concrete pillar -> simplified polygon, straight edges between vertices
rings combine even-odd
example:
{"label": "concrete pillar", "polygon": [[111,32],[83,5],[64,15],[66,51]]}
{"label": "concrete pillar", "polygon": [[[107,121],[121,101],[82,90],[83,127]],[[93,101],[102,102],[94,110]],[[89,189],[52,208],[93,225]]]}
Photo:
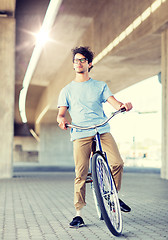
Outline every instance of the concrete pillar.
{"label": "concrete pillar", "polygon": [[73,155],[73,148],[71,140],[70,142],[70,137],[69,130],[64,131],[60,129],[57,125],[57,123],[53,124],[44,124],[44,123],[40,125],[40,138],[39,165],[51,166],[72,167],[74,166]]}
{"label": "concrete pillar", "polygon": [[162,33],[162,44],[161,63],[161,72],[162,90],[162,161],[161,174],[161,178],[168,179],[168,29]]}
{"label": "concrete pillar", "polygon": [[12,175],[12,162],[13,144],[13,140],[14,110],[14,97],[15,75],[15,19],[11,17],[7,18],[2,18],[1,16],[0,21],[0,178],[10,178]]}

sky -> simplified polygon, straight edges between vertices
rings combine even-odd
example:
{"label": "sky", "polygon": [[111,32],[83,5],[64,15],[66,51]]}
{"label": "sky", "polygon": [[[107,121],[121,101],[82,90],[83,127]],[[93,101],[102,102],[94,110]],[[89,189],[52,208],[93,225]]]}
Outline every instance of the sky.
{"label": "sky", "polygon": [[[161,85],[158,80],[158,76],[154,76],[129,87],[129,88],[123,90],[115,94],[116,99],[122,102],[131,102],[133,105],[133,109],[129,112],[124,113],[116,116],[110,121],[112,135],[114,136],[117,142],[129,141],[132,142],[133,137],[138,141],[144,141],[147,139],[151,139],[160,142],[161,140]],[[107,115],[116,110],[107,103],[106,102],[104,109]]]}

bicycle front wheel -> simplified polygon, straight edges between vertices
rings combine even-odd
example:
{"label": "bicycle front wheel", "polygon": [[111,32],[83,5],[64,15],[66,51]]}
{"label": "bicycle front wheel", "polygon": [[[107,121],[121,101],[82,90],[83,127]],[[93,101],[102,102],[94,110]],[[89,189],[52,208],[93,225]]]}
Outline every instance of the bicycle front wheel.
{"label": "bicycle front wheel", "polygon": [[92,168],[93,182],[97,199],[104,220],[108,228],[111,232],[113,235],[118,236],[121,234],[122,230],[122,218],[121,211],[119,203],[118,196],[116,189],[115,184],[108,166],[105,159],[104,158],[100,153],[95,153],[92,160]]}

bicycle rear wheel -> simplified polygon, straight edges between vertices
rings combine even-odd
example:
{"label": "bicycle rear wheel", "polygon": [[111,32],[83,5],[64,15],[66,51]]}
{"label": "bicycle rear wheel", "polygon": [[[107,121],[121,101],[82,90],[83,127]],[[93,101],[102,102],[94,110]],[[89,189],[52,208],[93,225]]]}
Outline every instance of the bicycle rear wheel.
{"label": "bicycle rear wheel", "polygon": [[92,168],[93,182],[96,195],[99,206],[104,220],[109,230],[110,230],[113,235],[118,236],[121,234],[122,230],[122,218],[121,211],[119,203],[118,196],[113,178],[112,177],[108,166],[105,159],[103,157],[100,153],[95,153],[92,160]]}

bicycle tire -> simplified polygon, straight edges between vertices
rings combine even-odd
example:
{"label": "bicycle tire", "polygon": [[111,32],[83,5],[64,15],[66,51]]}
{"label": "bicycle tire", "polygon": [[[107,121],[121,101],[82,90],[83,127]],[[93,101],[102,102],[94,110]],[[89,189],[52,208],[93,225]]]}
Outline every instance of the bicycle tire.
{"label": "bicycle tire", "polygon": [[108,228],[113,235],[117,236],[121,235],[123,226],[122,223],[122,218],[121,211],[119,203],[118,196],[116,189],[115,184],[106,161],[103,156],[99,153],[95,153],[92,160],[92,167],[93,183],[98,203],[104,220]]}

